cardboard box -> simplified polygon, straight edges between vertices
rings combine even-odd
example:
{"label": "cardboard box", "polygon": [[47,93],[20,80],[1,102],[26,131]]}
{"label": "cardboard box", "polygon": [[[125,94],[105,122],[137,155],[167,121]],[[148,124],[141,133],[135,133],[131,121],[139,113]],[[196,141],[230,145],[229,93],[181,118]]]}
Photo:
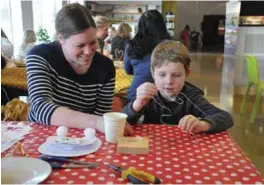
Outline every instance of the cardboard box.
{"label": "cardboard box", "polygon": [[149,152],[149,142],[148,137],[120,137],[118,141],[117,148],[117,153],[128,154],[148,154]]}

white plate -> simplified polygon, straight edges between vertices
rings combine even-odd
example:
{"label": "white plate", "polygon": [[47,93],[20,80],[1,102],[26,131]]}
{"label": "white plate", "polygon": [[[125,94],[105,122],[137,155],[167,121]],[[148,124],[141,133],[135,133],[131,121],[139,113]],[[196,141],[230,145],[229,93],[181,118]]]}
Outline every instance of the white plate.
{"label": "white plate", "polygon": [[[97,137],[94,136],[92,139],[88,140],[84,138],[72,138],[74,139],[78,139],[79,141],[78,145],[76,142],[76,144],[74,143],[69,143],[67,144],[66,142],[64,143],[57,142],[61,140],[60,139],[59,136],[51,136],[47,138],[46,141],[48,143],[56,145],[60,145],[64,146],[68,145],[77,146],[89,145],[96,141]],[[71,139],[70,137],[69,139]]]}
{"label": "white plate", "polygon": [[41,182],[45,180],[51,173],[52,169],[49,163],[39,159],[26,157],[5,157],[1,159],[1,178],[2,184],[36,184]]}
{"label": "white plate", "polygon": [[93,144],[89,145],[81,146],[80,148],[72,150],[67,150],[69,149],[64,150],[60,147],[56,147],[56,145],[53,145],[46,142],[41,145],[38,149],[39,152],[46,155],[56,156],[63,157],[75,157],[85,155],[92,153],[96,151],[101,147],[102,143],[100,139],[96,138],[96,140]]}

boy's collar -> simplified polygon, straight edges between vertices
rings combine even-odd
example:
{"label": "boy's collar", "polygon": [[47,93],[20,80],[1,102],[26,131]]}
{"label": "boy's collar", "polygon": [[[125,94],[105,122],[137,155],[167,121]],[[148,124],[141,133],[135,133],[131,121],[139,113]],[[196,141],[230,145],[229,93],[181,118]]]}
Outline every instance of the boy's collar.
{"label": "boy's collar", "polygon": [[173,101],[169,100],[165,97],[162,95],[160,91],[158,91],[158,93],[155,97],[159,102],[160,103],[163,105],[167,104],[169,102],[176,102],[176,98],[178,97],[175,97],[175,99]]}
{"label": "boy's collar", "polygon": [[177,96],[178,95],[176,95],[172,97],[169,96],[159,91],[160,94],[162,98],[166,100],[167,101],[175,101]]}

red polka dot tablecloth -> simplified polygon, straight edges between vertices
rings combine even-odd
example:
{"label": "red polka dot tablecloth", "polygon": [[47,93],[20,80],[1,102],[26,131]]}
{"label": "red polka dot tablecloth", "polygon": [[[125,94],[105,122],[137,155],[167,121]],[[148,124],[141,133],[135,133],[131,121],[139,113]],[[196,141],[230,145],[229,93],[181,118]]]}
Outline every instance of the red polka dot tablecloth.
{"label": "red polka dot tablecloth", "polygon": [[[134,127],[136,136],[149,136],[150,151],[148,155],[136,155],[120,154],[116,153],[116,144],[111,144],[106,142],[103,134],[97,132],[97,137],[102,140],[103,144],[97,152],[81,157],[73,158],[79,160],[99,163],[99,167],[95,169],[67,169],[53,170],[52,174],[42,183],[46,184],[122,184],[129,183],[121,178],[120,173],[114,171],[107,166],[107,164],[113,164],[124,168],[133,167],[153,174],[160,178],[163,184],[263,184],[264,182],[260,174],[252,163],[247,158],[240,149],[227,132],[212,134],[197,134],[196,136],[199,140],[198,144],[195,137],[187,133],[181,132],[176,125],[174,127],[158,124],[152,124],[148,125],[139,125]],[[49,136],[56,135],[56,127],[45,127],[41,125],[30,123],[34,130],[22,141],[26,152],[31,156],[39,157],[38,148],[45,140]],[[69,137],[83,137],[83,129],[69,129]],[[2,157],[12,155],[19,155],[14,146],[6,152],[2,153]]]}

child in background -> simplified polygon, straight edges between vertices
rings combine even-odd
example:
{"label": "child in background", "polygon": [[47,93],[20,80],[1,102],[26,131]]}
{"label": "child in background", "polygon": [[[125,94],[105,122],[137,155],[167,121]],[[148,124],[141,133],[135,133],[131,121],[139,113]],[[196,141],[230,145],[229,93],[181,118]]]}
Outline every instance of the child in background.
{"label": "child in background", "polygon": [[151,56],[151,72],[154,79],[154,84],[148,82],[144,83],[137,88],[136,99],[125,106],[123,112],[128,115],[127,121],[130,123],[137,123],[140,117],[144,115],[143,123],[161,123],[174,125],[178,125],[181,130],[197,133],[198,132],[220,132],[233,126],[233,120],[230,114],[216,107],[208,102],[203,96],[204,92],[186,81],[186,77],[190,74],[190,59],[187,48],[179,42],[167,40],[159,44],[154,50]]}

